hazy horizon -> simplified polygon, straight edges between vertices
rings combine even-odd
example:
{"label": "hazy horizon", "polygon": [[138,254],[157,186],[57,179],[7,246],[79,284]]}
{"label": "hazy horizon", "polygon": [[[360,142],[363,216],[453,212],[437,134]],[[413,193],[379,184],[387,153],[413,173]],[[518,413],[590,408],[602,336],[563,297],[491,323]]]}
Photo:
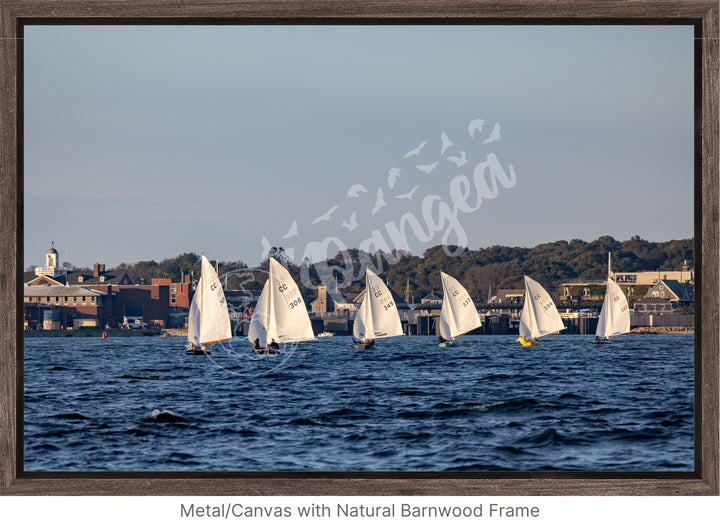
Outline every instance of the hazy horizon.
{"label": "hazy horizon", "polygon": [[44,254],[53,240],[62,260],[85,267],[98,262],[110,265],[168,258],[187,252],[204,253],[214,259],[258,264],[270,245],[285,248],[295,263],[332,256],[341,248],[406,248],[415,255],[441,243],[478,249],[497,244],[524,247],[565,239],[590,241],[605,234],[623,242],[636,234],[652,242],[693,237],[694,113],[693,26],[31,26],[24,27],[24,265],[44,264]]}

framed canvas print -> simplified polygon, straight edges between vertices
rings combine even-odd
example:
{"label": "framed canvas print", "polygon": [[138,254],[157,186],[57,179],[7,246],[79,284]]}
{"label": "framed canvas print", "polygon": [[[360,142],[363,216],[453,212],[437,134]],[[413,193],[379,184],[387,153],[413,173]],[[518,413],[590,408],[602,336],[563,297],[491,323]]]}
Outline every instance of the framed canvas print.
{"label": "framed canvas print", "polygon": [[530,2],[507,5],[488,2],[247,2],[2,2],[2,241],[0,252],[2,319],[2,492],[10,494],[227,495],[718,495],[718,12],[714,2]]}

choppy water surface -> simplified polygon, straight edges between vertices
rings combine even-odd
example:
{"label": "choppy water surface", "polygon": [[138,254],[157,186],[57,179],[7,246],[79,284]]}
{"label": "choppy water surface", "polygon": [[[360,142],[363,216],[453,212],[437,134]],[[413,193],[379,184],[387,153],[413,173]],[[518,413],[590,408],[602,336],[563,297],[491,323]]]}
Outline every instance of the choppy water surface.
{"label": "choppy water surface", "polygon": [[[465,336],[462,348],[438,349],[434,337],[401,337],[379,341],[377,350],[351,350],[347,337],[324,338],[302,344],[289,356],[253,356],[245,338],[237,338],[213,357],[184,355],[184,338],[29,338],[25,340],[25,471],[435,471],[532,470],[683,471],[693,470],[693,335],[625,335],[610,345],[592,346],[588,336],[547,337],[539,347],[522,348],[511,336]],[[153,417],[153,410],[173,412]]]}

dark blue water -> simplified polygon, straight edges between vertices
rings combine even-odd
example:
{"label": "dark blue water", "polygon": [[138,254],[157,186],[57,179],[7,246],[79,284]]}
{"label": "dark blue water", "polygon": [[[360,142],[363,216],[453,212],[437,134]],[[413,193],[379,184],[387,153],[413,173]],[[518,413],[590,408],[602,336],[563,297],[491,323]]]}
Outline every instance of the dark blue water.
{"label": "dark blue water", "polygon": [[[252,356],[245,338],[235,339],[214,357],[184,355],[184,338],[30,338],[25,340],[25,471],[459,471],[518,470],[683,471],[693,470],[693,335],[625,335],[610,345],[594,346],[586,336],[555,336],[544,339],[541,347],[521,347],[512,336],[465,336],[462,348],[437,349],[434,337],[401,337],[379,341],[376,351],[351,350],[347,337],[325,338],[301,344],[288,356]],[[172,412],[153,417],[153,410]]]}

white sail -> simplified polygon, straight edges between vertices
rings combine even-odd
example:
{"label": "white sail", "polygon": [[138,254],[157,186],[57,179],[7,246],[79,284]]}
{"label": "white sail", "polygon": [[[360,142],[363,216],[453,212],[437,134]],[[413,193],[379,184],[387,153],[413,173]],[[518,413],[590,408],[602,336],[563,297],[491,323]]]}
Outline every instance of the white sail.
{"label": "white sail", "polygon": [[251,343],[258,339],[263,347],[267,345],[267,325],[270,317],[268,312],[269,282],[266,280],[262,291],[253,311],[250,322],[247,338]]}
{"label": "white sail", "polygon": [[377,338],[381,338],[402,335],[402,327],[398,312],[391,292],[382,280],[370,270],[366,270],[366,292],[355,319],[353,330],[353,335],[361,341]]}
{"label": "white sail", "polygon": [[314,339],[314,334],[304,300],[297,285],[285,268],[273,258],[269,258],[269,275],[252,316],[247,339],[252,343],[257,337],[264,348],[273,340],[279,343],[295,342]]}
{"label": "white sail", "polygon": [[596,336],[602,339],[621,334],[628,333],[630,329],[630,316],[628,303],[624,294],[618,285],[608,277],[606,294],[600,314],[596,331]]}
{"label": "white sail", "polygon": [[475,306],[467,291],[457,280],[441,271],[441,279],[444,293],[442,306],[439,323],[440,335],[447,340],[451,340],[457,337],[481,326],[480,320]]}
{"label": "white sail", "polygon": [[527,338],[537,338],[554,333],[565,328],[561,318],[552,299],[545,289],[538,283],[525,275],[525,299],[522,311],[519,330],[520,336]]}
{"label": "white sail", "polygon": [[371,310],[371,304],[368,297],[364,297],[354,321],[353,330],[353,335],[359,340],[363,341],[376,338],[373,326],[373,322]]}
{"label": "white sail", "polygon": [[188,321],[188,341],[196,346],[208,344],[230,339],[232,335],[230,321],[225,296],[216,272],[206,257],[202,255],[201,262],[201,277],[191,303]]}

